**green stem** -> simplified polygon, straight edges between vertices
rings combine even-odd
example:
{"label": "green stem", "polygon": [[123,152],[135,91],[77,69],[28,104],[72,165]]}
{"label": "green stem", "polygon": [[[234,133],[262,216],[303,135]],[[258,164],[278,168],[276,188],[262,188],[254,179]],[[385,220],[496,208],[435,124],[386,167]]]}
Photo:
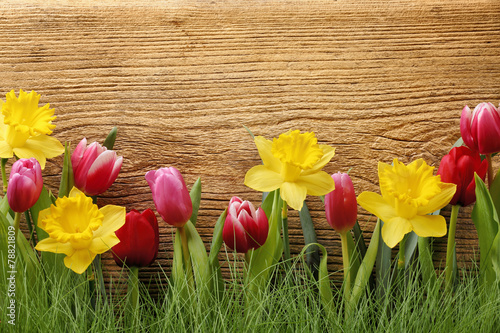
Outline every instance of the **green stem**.
{"label": "green stem", "polygon": [[282,219],[283,239],[284,259],[287,266],[288,267],[289,266],[290,258],[291,258],[290,251],[289,237],[288,230],[288,207],[287,203],[283,199],[282,215]]}
{"label": "green stem", "polygon": [[14,222],[13,223],[15,235],[14,234],[16,241],[17,239],[17,235],[19,230],[20,224],[21,213],[15,212]]}
{"label": "green stem", "polygon": [[2,158],[0,163],[1,165],[1,173],[3,184],[3,192],[4,194],[7,192],[8,180],[6,174],[6,172],[5,167],[8,160],[7,158]]}
{"label": "green stem", "polygon": [[135,326],[137,318],[139,318],[138,314],[139,306],[139,274],[138,276],[139,268],[137,267],[130,267],[130,270],[128,284],[128,308],[129,314],[128,312],[129,327],[131,328]]}
{"label": "green stem", "polygon": [[30,242],[34,248],[36,245],[36,240],[34,236],[34,232],[32,222],[30,215],[30,211],[28,210],[24,212],[30,236]]}
{"label": "green stem", "polygon": [[493,172],[493,168],[492,163],[491,154],[486,154],[486,158],[488,162],[488,173],[487,171],[488,177],[488,189],[490,188],[494,178]]}
{"label": "green stem", "polygon": [[93,270],[93,266],[92,264],[88,266],[87,271],[87,278],[89,286],[90,300],[92,309],[95,311],[96,307],[96,295],[95,280],[95,276]]}
{"label": "green stem", "polygon": [[350,274],[350,263],[348,243],[347,236],[347,232],[342,232],[344,233],[340,233],[341,240],[342,254],[344,270],[344,301],[346,305],[345,314],[346,320],[349,315],[350,309],[348,309],[350,302],[351,291]]}
{"label": "green stem", "polygon": [[461,205],[453,205],[450,218],[448,234],[447,250],[446,261],[445,276],[445,280],[446,290],[449,292],[451,289],[453,282],[453,260],[455,245],[455,240],[456,226],[458,214]]}
{"label": "green stem", "polygon": [[191,264],[189,251],[186,233],[184,227],[179,227],[181,228],[178,228],[181,239],[181,244],[182,244],[184,263],[186,275],[187,277],[191,277],[192,275],[192,268]]}
{"label": "green stem", "polygon": [[399,249],[398,268],[399,272],[400,272],[404,271],[405,267],[405,245],[407,237],[407,235],[405,235],[403,239],[401,241],[399,245]]}

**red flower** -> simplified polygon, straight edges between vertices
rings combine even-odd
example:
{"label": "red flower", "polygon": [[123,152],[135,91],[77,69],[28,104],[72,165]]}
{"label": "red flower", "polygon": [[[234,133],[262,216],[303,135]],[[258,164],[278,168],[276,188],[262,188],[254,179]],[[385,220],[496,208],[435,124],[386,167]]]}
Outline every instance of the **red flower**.
{"label": "red flower", "polygon": [[343,233],[348,231],[353,228],[357,218],[357,202],[353,184],[351,179],[348,174],[339,172],[332,175],[336,188],[325,196],[325,209],[327,222],[339,233]]}
{"label": "red flower", "polygon": [[457,188],[456,192],[449,204],[455,205],[458,204],[462,206],[466,206],[475,202],[475,186],[474,173],[477,173],[480,178],[484,181],[488,167],[488,163],[486,159],[482,161],[478,152],[475,152],[464,146],[452,148],[450,152],[442,158],[437,173],[441,178],[442,182],[457,184]]}
{"label": "red flower", "polygon": [[256,249],[263,245],[267,239],[269,226],[267,217],[262,208],[255,210],[254,206],[248,201],[243,201],[239,198],[235,196],[230,201],[227,215],[223,229],[223,239],[228,247],[240,253],[245,253],[251,249]]}
{"label": "red flower", "polygon": [[156,259],[159,247],[159,233],[157,219],[154,212],[150,209],[146,209],[142,214],[136,210],[131,210],[126,216],[125,224],[115,232],[120,242],[112,248],[113,256],[117,265],[122,266],[124,262],[128,267],[146,267],[153,263]]}
{"label": "red flower", "polygon": [[7,197],[10,208],[15,212],[21,213],[32,207],[37,201],[40,195],[43,185],[40,163],[34,158],[28,159],[20,159],[13,164],[9,179],[7,193]]}
{"label": "red flower", "polygon": [[482,154],[490,154],[500,152],[500,111],[491,103],[480,103],[475,108],[473,113],[467,105],[463,109],[460,121],[460,130],[464,142],[469,148]]}

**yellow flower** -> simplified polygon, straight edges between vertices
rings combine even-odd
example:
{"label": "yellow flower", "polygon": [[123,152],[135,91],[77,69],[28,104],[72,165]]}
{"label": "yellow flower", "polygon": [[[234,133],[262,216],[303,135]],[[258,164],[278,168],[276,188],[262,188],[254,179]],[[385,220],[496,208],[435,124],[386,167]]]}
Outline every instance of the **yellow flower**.
{"label": "yellow flower", "polygon": [[12,158],[14,154],[20,158],[29,158],[33,157],[37,159],[43,170],[45,166],[46,158],[51,158],[59,155],[64,152],[64,148],[60,142],[55,138],[49,136],[55,127],[51,122],[56,118],[54,115],[54,109],[50,109],[48,104],[41,107],[38,106],[40,95],[32,91],[29,94],[20,89],[19,97],[16,97],[14,89],[6,95],[6,102],[0,101],[0,158]]}
{"label": "yellow flower", "polygon": [[120,242],[114,232],[125,224],[126,211],[124,207],[108,205],[100,209],[92,203],[92,199],[74,187],[68,197],[58,198],[54,205],[40,212],[38,221],[40,227],[51,236],[37,243],[36,250],[66,254],[64,260],[65,266],[79,274],[83,273],[92,262],[96,255],[105,252]]}
{"label": "yellow flower", "polygon": [[392,248],[402,240],[405,234],[414,231],[419,237],[440,237],[445,235],[447,231],[445,218],[439,215],[427,215],[447,205],[452,198],[456,190],[456,185],[441,182],[440,176],[433,176],[433,167],[428,166],[423,159],[419,159],[406,166],[395,158],[392,166],[379,162],[378,171],[381,195],[373,192],[364,192],[359,195],[357,201],[365,209],[375,215],[383,221],[382,236],[386,244]]}
{"label": "yellow flower", "polygon": [[307,194],[316,196],[325,195],[334,189],[334,181],[330,175],[320,170],[334,157],[335,149],[327,145],[319,145],[313,132],[300,133],[299,129],[285,133],[271,141],[257,135],[254,140],[264,165],[253,166],[247,173],[245,177],[245,185],[256,190],[264,192],[280,189],[281,198],[289,204],[293,209],[300,210]]}

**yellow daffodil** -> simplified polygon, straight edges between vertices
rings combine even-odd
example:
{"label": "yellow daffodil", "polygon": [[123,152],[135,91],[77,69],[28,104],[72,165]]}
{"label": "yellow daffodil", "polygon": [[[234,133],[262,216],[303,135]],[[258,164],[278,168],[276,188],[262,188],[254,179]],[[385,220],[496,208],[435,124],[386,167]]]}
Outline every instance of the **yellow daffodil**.
{"label": "yellow daffodil", "polygon": [[264,165],[253,166],[247,173],[245,177],[245,185],[256,190],[264,192],[280,189],[281,198],[289,204],[293,209],[300,210],[307,194],[316,196],[325,195],[334,189],[334,181],[330,175],[320,170],[334,157],[335,149],[327,145],[321,145],[317,143],[317,138],[313,132],[300,133],[298,129],[282,134],[271,141],[257,135],[254,140]]}
{"label": "yellow daffodil", "polygon": [[43,170],[47,158],[56,157],[64,152],[64,148],[60,142],[55,138],[49,136],[55,127],[51,122],[56,118],[54,115],[54,109],[50,109],[48,104],[41,107],[38,106],[40,95],[32,91],[29,94],[20,89],[19,97],[16,97],[14,89],[6,95],[6,102],[0,101],[0,158],[12,158],[14,154],[20,158],[29,158],[33,157],[37,159]]}
{"label": "yellow daffodil", "polygon": [[84,272],[92,262],[96,255],[105,252],[120,242],[114,232],[124,225],[126,214],[125,207],[108,205],[100,209],[92,203],[92,199],[74,187],[68,197],[58,198],[54,205],[40,212],[38,221],[40,227],[51,236],[37,243],[36,250],[66,254],[64,260],[65,266],[80,274]]}
{"label": "yellow daffodil", "polygon": [[383,221],[382,236],[386,244],[392,248],[400,242],[407,233],[414,231],[419,237],[440,237],[445,235],[447,231],[445,218],[439,215],[427,215],[447,205],[453,197],[456,190],[456,185],[441,182],[440,176],[433,176],[433,167],[428,166],[423,159],[418,159],[407,166],[395,159],[392,166],[379,162],[378,171],[381,195],[373,192],[364,192],[359,195],[357,201],[365,209],[375,215]]}

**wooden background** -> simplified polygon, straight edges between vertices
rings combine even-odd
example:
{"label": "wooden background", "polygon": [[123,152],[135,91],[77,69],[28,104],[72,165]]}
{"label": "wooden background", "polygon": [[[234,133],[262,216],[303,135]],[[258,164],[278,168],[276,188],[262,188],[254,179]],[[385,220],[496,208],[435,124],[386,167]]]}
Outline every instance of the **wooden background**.
{"label": "wooden background", "polygon": [[[456,1],[354,1],[242,0],[220,1],[199,0],[175,1],[25,1],[3,0],[0,4],[0,97],[12,90],[34,90],[42,95],[41,104],[50,103],[57,115],[54,136],[75,146],[84,137],[102,142],[112,126],[118,126],[119,132],[115,148],[124,158],[123,168],[116,182],[98,201],[99,205],[114,204],[137,209],[154,208],[150,191],[144,176],[147,171],[173,165],[181,171],[189,185],[201,176],[203,189],[198,228],[208,247],[215,222],[234,194],[258,204],[261,194],[242,185],[246,171],[260,162],[256,148],[243,126],[270,139],[291,128],[315,132],[320,142],[336,147],[336,155],[324,169],[330,173],[350,170],[358,194],[365,190],[378,191],[377,161],[389,163],[396,157],[406,163],[421,157],[434,167],[459,137],[459,117],[464,104],[473,107],[483,101],[500,102],[500,2],[496,0]],[[329,251],[329,267],[332,272],[341,268],[340,239],[326,222],[322,204],[318,198],[307,198],[320,241]],[[474,226],[464,211],[457,232],[459,262],[466,265],[478,250]],[[141,271],[141,279],[147,279],[159,270],[159,263],[168,270],[172,257],[171,228],[161,221],[161,243],[157,264]],[[57,192],[62,159],[56,158],[48,162],[44,177],[50,189]],[[298,214],[291,212],[289,221],[293,253],[299,252],[303,245]],[[362,228],[369,237],[376,221],[359,208],[359,220]],[[446,237],[435,241],[435,265],[443,265]],[[109,270],[117,270],[109,254],[103,258]]]}

